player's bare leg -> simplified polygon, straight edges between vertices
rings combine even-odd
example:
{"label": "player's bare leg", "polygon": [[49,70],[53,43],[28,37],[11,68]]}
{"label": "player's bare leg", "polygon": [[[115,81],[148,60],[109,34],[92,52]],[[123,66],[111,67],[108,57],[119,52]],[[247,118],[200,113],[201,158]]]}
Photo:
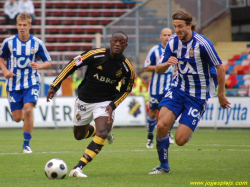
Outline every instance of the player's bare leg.
{"label": "player's bare leg", "polygon": [[19,122],[24,119],[23,110],[16,110],[12,112],[12,116],[15,122]]}
{"label": "player's bare leg", "polygon": [[30,141],[32,137],[31,133],[32,133],[34,125],[33,110],[35,104],[31,102],[29,102],[24,104],[23,114],[24,118],[24,123],[23,127],[24,135],[23,152],[26,153],[32,153],[32,151],[30,147]]}
{"label": "player's bare leg", "polygon": [[102,117],[97,118],[95,122],[96,122],[96,126],[98,123],[98,131],[99,131],[97,135],[102,138],[106,139],[109,144],[112,144],[114,139],[114,136],[111,130],[112,130],[112,126],[113,126],[111,122],[111,124],[107,124],[107,120],[105,118],[107,117],[102,116],[104,117],[100,116]]}
{"label": "player's bare leg", "polygon": [[176,143],[177,145],[182,146],[186,144],[189,140],[193,133],[192,129],[191,129],[187,126],[183,124],[179,124],[179,125],[176,132],[175,137]]}
{"label": "player's bare leg", "polygon": [[73,129],[74,133],[74,136],[76,140],[81,140],[85,138],[89,129],[90,124],[86,124],[88,125],[80,126],[74,126],[74,131]]}
{"label": "player's bare leg", "polygon": [[175,115],[172,111],[165,107],[162,107],[159,114],[157,125],[157,135],[158,137],[162,137],[167,135],[170,128],[175,121],[176,120],[176,116]]}
{"label": "player's bare leg", "polygon": [[[86,177],[88,176],[82,173],[82,168],[86,166],[89,162],[91,162],[94,158],[101,150],[104,145],[105,140],[107,137],[112,127],[112,124],[107,124],[108,118],[109,117],[103,116],[102,116],[95,119],[96,129],[96,133],[91,143],[90,143],[85,151],[84,155],[83,155],[78,163],[70,173],[69,176],[72,177]],[[86,125],[84,126],[75,126],[74,129],[81,129],[83,133],[86,129],[87,132],[87,127]]]}
{"label": "player's bare leg", "polygon": [[112,124],[107,124],[108,117],[104,116],[101,116],[95,119],[96,127],[97,131],[96,129],[96,135],[104,139],[106,139],[108,135],[111,130],[112,126]]}
{"label": "player's bare leg", "polygon": [[34,103],[28,102],[30,103],[25,103],[24,106],[24,124],[23,128],[24,132],[29,132],[31,134],[33,130],[34,122],[33,113]]}

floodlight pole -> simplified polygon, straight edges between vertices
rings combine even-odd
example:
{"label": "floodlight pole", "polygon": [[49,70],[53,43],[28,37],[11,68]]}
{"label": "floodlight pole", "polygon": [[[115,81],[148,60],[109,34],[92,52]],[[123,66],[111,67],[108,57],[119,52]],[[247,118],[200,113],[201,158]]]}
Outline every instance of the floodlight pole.
{"label": "floodlight pole", "polygon": [[198,30],[202,27],[201,22],[201,15],[202,17],[201,13],[202,15],[201,8],[201,0],[198,0],[197,4],[198,16],[197,14],[198,24]]}
{"label": "floodlight pole", "polygon": [[136,38],[135,41],[136,39],[135,44],[136,42],[135,48],[136,64],[136,71],[139,71],[140,69],[140,65],[139,50],[140,47],[139,44],[140,46],[139,37],[140,39],[139,34],[139,10],[137,9],[135,13],[136,18],[135,21],[135,26],[136,24],[135,31]]}
{"label": "floodlight pole", "polygon": [[[46,5],[45,7],[46,3],[46,0],[42,0],[41,4],[42,2],[41,11],[42,11],[41,14],[41,38],[44,43],[46,42],[45,39],[45,15]],[[45,86],[44,82],[45,78],[44,78],[45,76],[43,68],[41,71],[41,94],[42,98],[45,94],[44,93],[45,91],[45,87],[44,89]]]}
{"label": "floodlight pole", "polygon": [[167,27],[170,28],[172,27],[171,22],[171,0],[168,0],[167,5]]}

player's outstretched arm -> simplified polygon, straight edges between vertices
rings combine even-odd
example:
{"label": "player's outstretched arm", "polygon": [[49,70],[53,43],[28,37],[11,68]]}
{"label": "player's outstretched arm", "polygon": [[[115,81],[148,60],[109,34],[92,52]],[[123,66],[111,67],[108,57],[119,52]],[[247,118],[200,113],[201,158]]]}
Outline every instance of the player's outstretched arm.
{"label": "player's outstretched arm", "polygon": [[64,80],[75,71],[78,67],[74,66],[76,65],[74,59],[70,61],[67,65],[59,74],[51,84],[47,94],[47,102],[51,101],[50,100],[51,98],[52,100],[55,95],[55,94],[60,88],[62,81]]}
{"label": "player's outstretched arm", "polygon": [[218,96],[219,102],[221,106],[223,109],[227,108],[231,108],[230,105],[231,104],[227,99],[225,95],[225,73],[224,66],[221,64],[216,66],[217,72],[218,89]]}

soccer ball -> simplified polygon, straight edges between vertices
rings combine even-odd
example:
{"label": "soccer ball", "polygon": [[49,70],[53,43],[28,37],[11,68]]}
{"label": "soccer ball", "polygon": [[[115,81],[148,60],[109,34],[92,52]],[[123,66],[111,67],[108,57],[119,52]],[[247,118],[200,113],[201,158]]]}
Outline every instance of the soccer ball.
{"label": "soccer ball", "polygon": [[66,163],[61,159],[57,158],[56,158],[49,160],[46,164],[44,169],[45,171],[45,175],[48,177],[46,178],[53,179],[61,179],[65,178],[66,175],[68,171]]}

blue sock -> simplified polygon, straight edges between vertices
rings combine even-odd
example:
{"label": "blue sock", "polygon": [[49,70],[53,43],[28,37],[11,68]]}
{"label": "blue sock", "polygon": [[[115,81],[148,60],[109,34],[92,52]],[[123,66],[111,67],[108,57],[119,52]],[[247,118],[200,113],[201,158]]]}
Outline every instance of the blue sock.
{"label": "blue sock", "polygon": [[148,135],[148,139],[152,139],[153,137],[153,132],[156,125],[156,118],[153,119],[148,116],[147,117],[147,125]]}
{"label": "blue sock", "polygon": [[30,133],[26,132],[23,133],[24,138],[23,147],[28,146],[30,146],[30,140],[32,137],[32,135]]}
{"label": "blue sock", "polygon": [[157,150],[159,158],[161,164],[160,167],[167,169],[169,169],[170,168],[168,162],[168,156],[169,140],[169,136],[167,135],[168,136],[161,137],[161,138],[157,136],[156,138],[157,140]]}

